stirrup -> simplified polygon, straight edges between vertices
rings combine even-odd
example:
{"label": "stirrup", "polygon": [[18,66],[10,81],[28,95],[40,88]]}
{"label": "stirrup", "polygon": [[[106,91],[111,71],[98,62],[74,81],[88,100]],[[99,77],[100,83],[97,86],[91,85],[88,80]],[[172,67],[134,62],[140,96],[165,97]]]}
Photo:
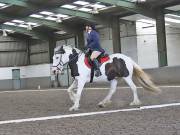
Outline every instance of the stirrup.
{"label": "stirrup", "polygon": [[99,70],[95,70],[95,76],[98,77],[102,75],[101,71]]}

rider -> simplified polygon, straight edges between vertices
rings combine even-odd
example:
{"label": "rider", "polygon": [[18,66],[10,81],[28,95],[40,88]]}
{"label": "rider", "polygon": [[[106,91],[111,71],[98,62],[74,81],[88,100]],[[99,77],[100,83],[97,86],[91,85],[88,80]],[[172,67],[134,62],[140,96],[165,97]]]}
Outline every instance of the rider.
{"label": "rider", "polygon": [[98,56],[102,53],[104,53],[104,49],[101,48],[100,43],[99,34],[96,30],[95,25],[86,25],[87,39],[87,44],[86,48],[90,49],[92,52],[90,59],[91,59],[95,67],[95,76],[97,77],[102,75],[100,69],[100,65],[97,59]]}

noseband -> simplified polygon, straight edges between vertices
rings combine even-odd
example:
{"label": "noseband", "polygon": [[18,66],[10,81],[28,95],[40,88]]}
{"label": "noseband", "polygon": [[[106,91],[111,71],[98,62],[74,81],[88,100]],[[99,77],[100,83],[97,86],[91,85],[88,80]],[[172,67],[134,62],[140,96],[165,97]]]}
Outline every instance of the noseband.
{"label": "noseband", "polygon": [[[52,66],[52,67],[56,67],[58,70],[62,70],[58,67],[59,65],[63,67],[65,65],[62,60],[62,53],[60,59],[60,60],[58,64],[56,66]],[[55,54],[59,54],[61,53],[57,53]]]}

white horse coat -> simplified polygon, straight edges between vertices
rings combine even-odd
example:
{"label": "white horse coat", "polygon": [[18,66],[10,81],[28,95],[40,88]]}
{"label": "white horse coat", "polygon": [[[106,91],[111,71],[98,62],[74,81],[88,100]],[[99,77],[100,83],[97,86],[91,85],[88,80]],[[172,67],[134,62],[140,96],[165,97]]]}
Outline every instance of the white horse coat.
{"label": "white horse coat", "polygon": [[[144,88],[151,91],[158,92],[160,91],[154,84],[150,79],[146,73],[130,58],[122,54],[118,53],[110,55],[111,56],[109,60],[101,65],[100,69],[102,74],[101,76],[97,77],[94,76],[94,82],[110,82],[111,87],[109,92],[107,96],[98,104],[99,106],[104,107],[110,103],[111,103],[111,98],[114,93],[115,93],[118,81],[117,80],[117,76],[110,80],[108,80],[108,77],[106,73],[106,65],[109,63],[113,63],[113,59],[115,58],[123,60],[125,62],[125,66],[128,71],[128,75],[126,76],[122,76],[122,77],[130,87],[133,93],[133,101],[129,104],[132,105],[140,105],[141,103],[139,99],[137,94],[137,90],[136,86],[132,80],[133,75],[137,78]],[[79,50],[78,49],[67,46],[63,46],[55,48],[55,53],[53,57],[53,67],[52,69],[54,73],[56,73],[63,70],[63,66],[68,63],[77,58],[77,62],[73,64],[77,64],[78,76],[73,77],[75,78],[73,82],[69,88],[68,87],[68,92],[71,100],[73,101],[74,105],[69,109],[70,111],[79,109],[79,103],[83,89],[84,86],[87,81],[88,83],[90,79],[91,69],[87,67],[84,62],[85,56],[86,55]],[[75,56],[70,59],[70,55],[72,55],[75,51],[78,55]],[[75,93],[73,89],[74,89],[77,88],[77,92]],[[121,72],[123,69],[121,70],[120,68]]]}

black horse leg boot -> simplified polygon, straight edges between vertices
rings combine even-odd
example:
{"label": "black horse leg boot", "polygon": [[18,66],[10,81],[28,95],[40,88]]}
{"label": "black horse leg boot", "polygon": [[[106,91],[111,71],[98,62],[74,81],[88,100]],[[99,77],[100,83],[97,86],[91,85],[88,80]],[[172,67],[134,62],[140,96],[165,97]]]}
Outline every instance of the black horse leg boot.
{"label": "black horse leg boot", "polygon": [[95,76],[98,77],[102,75],[100,69],[100,65],[97,59],[94,59],[93,62],[95,69]]}

